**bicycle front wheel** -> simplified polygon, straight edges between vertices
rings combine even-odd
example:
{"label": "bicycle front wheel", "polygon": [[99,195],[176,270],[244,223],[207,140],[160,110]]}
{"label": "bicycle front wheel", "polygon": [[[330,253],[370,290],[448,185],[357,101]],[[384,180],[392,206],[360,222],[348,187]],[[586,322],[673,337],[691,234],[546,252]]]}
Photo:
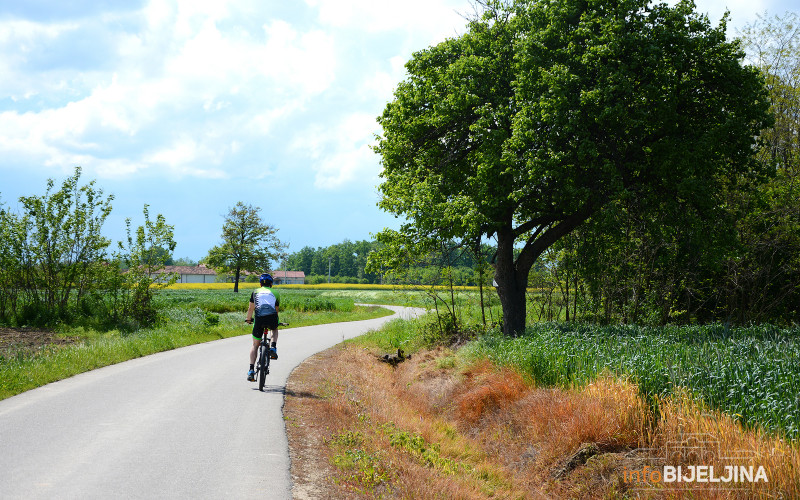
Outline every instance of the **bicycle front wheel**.
{"label": "bicycle front wheel", "polygon": [[258,375],[258,385],[259,391],[263,391],[263,388],[265,384],[265,379],[268,372],[269,362],[269,356],[266,348],[262,347],[260,351],[260,358],[259,362],[261,368]]}

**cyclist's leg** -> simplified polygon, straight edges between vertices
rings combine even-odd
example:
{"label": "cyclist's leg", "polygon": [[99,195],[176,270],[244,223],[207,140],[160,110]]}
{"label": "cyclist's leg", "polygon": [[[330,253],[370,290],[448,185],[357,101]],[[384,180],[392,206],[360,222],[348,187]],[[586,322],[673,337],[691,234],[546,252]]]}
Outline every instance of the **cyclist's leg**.
{"label": "cyclist's leg", "polygon": [[256,359],[258,349],[262,335],[266,335],[266,329],[262,321],[260,321],[260,317],[256,316],[254,319],[253,324],[252,338],[253,344],[250,353],[250,364],[254,364]]}
{"label": "cyclist's leg", "polygon": [[253,342],[249,357],[250,361],[250,364],[254,364],[257,354],[257,352],[260,341],[259,339],[253,338]]}
{"label": "cyclist's leg", "polygon": [[272,332],[271,338],[272,346],[276,346],[277,341],[278,337],[279,330],[277,328],[271,330]]}
{"label": "cyclist's leg", "polygon": [[266,328],[271,332],[271,345],[276,345],[278,339],[278,335],[279,319],[277,314],[273,314],[265,317],[265,324]]}

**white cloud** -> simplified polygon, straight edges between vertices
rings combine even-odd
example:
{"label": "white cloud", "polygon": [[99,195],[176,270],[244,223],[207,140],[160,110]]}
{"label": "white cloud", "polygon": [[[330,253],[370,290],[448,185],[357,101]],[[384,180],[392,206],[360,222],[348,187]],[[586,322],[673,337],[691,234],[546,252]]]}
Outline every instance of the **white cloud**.
{"label": "white cloud", "polygon": [[338,0],[306,0],[307,5],[318,8],[320,21],[324,24],[342,28],[355,29],[374,33],[395,30],[413,30],[426,35],[429,39],[428,44],[437,42],[456,34],[452,26],[462,26],[466,23],[460,13],[469,10],[469,3],[464,1],[446,0],[435,1],[427,0],[384,1],[366,0],[352,0],[345,2]]}
{"label": "white cloud", "polygon": [[[17,58],[1,58],[0,67],[15,80],[27,80],[30,85],[0,89],[20,104],[19,109],[0,113],[0,155],[39,165],[56,165],[61,162],[80,163],[88,167],[100,163],[100,150],[107,156],[102,163],[115,162],[120,168],[98,168],[96,175],[134,174],[137,170],[170,165],[170,173],[180,176],[223,176],[224,168],[183,168],[190,163],[223,163],[222,153],[236,154],[253,145],[254,136],[266,134],[332,85],[336,77],[337,61],[334,38],[318,29],[300,29],[282,20],[270,18],[261,11],[264,21],[260,29],[221,29],[219,23],[231,18],[228,3],[209,0],[200,2],[153,1],[137,14],[139,31],[115,32],[111,70],[88,71],[69,67],[59,72],[59,80],[53,83],[46,67],[37,74],[23,67],[26,46],[42,48],[59,42],[59,36],[69,30],[92,30],[87,26],[19,21],[0,23],[0,45]],[[174,141],[175,133],[209,142]],[[192,154],[190,148],[200,149],[213,146],[213,154]],[[46,95],[50,103],[32,101],[39,95]],[[98,23],[102,15],[83,22]],[[146,141],[137,151],[131,146]],[[236,142],[236,148],[224,146]]]}
{"label": "white cloud", "polygon": [[336,189],[348,184],[357,179],[364,180],[368,179],[372,180],[376,176],[371,171],[376,163],[376,156],[367,144],[355,145],[350,149],[345,149],[326,156],[316,166],[315,187],[323,189]]}
{"label": "white cloud", "polygon": [[356,112],[346,116],[326,129],[317,124],[310,127],[297,134],[291,146],[292,150],[309,157],[312,161],[312,169],[315,173],[314,186],[321,189],[336,189],[353,182],[374,184],[378,171],[378,158],[370,147],[374,142],[374,137],[378,127],[373,116],[366,113]]}
{"label": "white cloud", "polygon": [[205,166],[209,161],[212,165],[219,163],[220,150],[212,147],[207,143],[200,143],[190,137],[181,136],[168,147],[145,155],[143,161],[149,164],[154,164],[165,167],[173,176],[180,177],[188,176],[204,178],[224,178],[228,176],[222,169]]}
{"label": "white cloud", "polygon": [[330,86],[335,77],[336,62],[335,41],[331,36],[319,30],[312,30],[306,33],[300,33],[285,21],[277,20],[263,27],[267,37],[266,48],[259,55],[258,61],[261,71],[275,83],[288,89],[299,89],[302,94],[319,94]]}
{"label": "white cloud", "polygon": [[381,100],[387,101],[391,100],[393,92],[399,83],[406,78],[407,74],[405,67],[406,58],[399,56],[391,57],[388,61],[389,71],[376,71],[374,74],[370,75],[363,81],[361,90],[362,94],[368,95]]}

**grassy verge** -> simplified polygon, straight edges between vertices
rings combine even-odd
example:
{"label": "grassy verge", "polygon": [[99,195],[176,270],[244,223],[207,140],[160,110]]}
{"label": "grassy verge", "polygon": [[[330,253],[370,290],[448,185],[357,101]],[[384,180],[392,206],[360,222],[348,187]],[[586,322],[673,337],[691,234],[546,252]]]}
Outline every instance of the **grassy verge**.
{"label": "grassy verge", "polygon": [[[645,390],[632,380],[603,371],[580,384],[574,382],[547,386],[534,384],[532,376],[511,365],[500,366],[487,360],[488,347],[479,341],[457,351],[441,347],[414,351],[411,358],[393,367],[379,360],[380,353],[402,344],[411,353],[417,346],[430,345],[430,327],[412,322],[394,321],[384,329],[339,346],[304,363],[291,378],[285,409],[297,487],[309,497],[324,496],[347,498],[713,498],[800,498],[800,445],[760,430],[743,427],[735,418],[708,407],[686,391],[674,387],[670,394],[657,396],[659,413],[641,397]],[[649,473],[665,467],[715,466],[717,477],[725,476],[725,466],[752,468],[755,476],[762,467],[767,481],[724,483],[668,483]]]}
{"label": "grassy verge", "polygon": [[512,366],[531,377],[537,384],[563,386],[586,385],[606,371],[622,377],[630,377],[647,397],[662,397],[687,388],[693,396],[713,408],[723,411],[747,426],[759,427],[794,441],[800,437],[800,330],[769,327],[729,328],[721,325],[680,327],[646,327],[626,326],[604,327],[589,325],[542,323],[530,327],[525,336],[509,339],[497,335],[485,336],[470,346],[474,356],[480,358],[486,357],[499,365]]}
{"label": "grassy verge", "polygon": [[[75,339],[75,343],[65,346],[45,345],[36,350],[0,353],[0,400],[34,388],[90,370],[158,352],[203,342],[245,334],[253,327],[243,324],[248,295],[216,292],[195,292],[160,292],[157,296],[160,313],[159,326],[131,332],[116,330],[102,332],[90,329],[62,327],[59,334]],[[391,311],[382,308],[354,306],[352,300],[318,300],[306,297],[293,297],[286,295],[287,308],[281,312],[281,319],[294,327],[368,319],[389,315]]]}

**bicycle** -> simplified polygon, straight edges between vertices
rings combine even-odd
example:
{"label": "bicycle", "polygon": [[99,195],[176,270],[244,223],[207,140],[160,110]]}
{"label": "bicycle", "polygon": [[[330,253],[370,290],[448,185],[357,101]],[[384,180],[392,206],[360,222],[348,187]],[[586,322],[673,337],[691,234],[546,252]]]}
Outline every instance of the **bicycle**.
{"label": "bicycle", "polygon": [[[270,330],[269,335],[266,331],[262,336],[256,358],[256,363],[254,368],[255,372],[255,377],[258,382],[258,389],[263,392],[263,388],[265,384],[266,375],[269,374],[270,355],[269,354],[272,335]],[[288,326],[288,323],[280,322],[279,321],[278,326]]]}

